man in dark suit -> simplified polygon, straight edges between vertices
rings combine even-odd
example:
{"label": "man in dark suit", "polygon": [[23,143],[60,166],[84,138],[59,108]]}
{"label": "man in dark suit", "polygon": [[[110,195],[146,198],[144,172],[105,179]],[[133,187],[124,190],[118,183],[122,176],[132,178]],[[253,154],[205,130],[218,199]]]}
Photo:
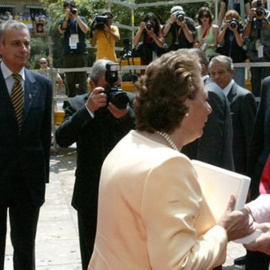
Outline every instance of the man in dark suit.
{"label": "man in dark suit", "polygon": [[231,113],[233,126],[233,154],[235,169],[236,172],[243,174],[247,174],[247,163],[248,153],[250,145],[252,132],[256,111],[256,104],[255,99],[252,93],[236,84],[233,79],[233,74],[234,70],[232,60],[230,57],[220,55],[211,59],[209,66],[210,74],[211,79],[221,88],[223,92],[227,97],[230,104]]}
{"label": "man in dark suit", "polygon": [[4,269],[7,212],[9,210],[11,233],[11,239],[14,250],[14,269],[26,270],[35,269],[35,237],[40,207],[44,203],[45,193],[45,184],[49,178],[49,161],[51,141],[51,122],[52,88],[50,80],[43,76],[28,70],[25,67],[30,55],[30,35],[27,26],[17,21],[10,20],[0,25],[0,52],[2,59],[0,66],[0,148],[0,269]]}
{"label": "man in dark suit", "polygon": [[[270,77],[268,77],[263,80],[261,93],[261,97],[255,121],[252,137],[250,150],[249,154],[248,165],[248,174],[251,178],[251,185],[250,189],[251,193],[251,200],[256,199],[259,194],[259,184],[262,174],[263,169],[266,163],[268,156],[270,152]],[[248,251],[246,261],[246,270],[268,270],[270,256],[260,252],[254,252]]]}
{"label": "man in dark suit", "polygon": [[270,151],[270,76],[263,80],[262,86],[261,97],[259,105],[257,114],[255,119],[255,123],[252,137],[249,158],[248,165],[249,163],[249,168],[248,172],[252,179],[251,186],[251,199],[255,199],[259,194],[259,184],[262,173],[264,167]]}
{"label": "man in dark suit", "polygon": [[72,205],[78,211],[78,220],[82,266],[83,270],[87,269],[88,265],[93,249],[96,231],[98,190],[101,167],[104,160],[107,155],[121,138],[128,133],[130,129],[134,128],[134,113],[131,107],[132,97],[130,96],[128,101],[124,104],[124,108],[120,109],[111,102],[108,103],[108,96],[104,93],[104,89],[108,83],[106,79],[108,73],[106,67],[111,61],[105,59],[96,61],[92,68],[90,77],[91,79],[90,83],[93,90],[89,93],[71,98],[64,104],[65,116],[64,121],[56,131],[56,141],[62,147],[67,147],[71,145],[75,142],[77,143],[77,160],[76,179],[72,201]]}
{"label": "man in dark suit", "polygon": [[192,159],[197,159],[207,163],[221,167],[230,170],[234,170],[232,147],[232,137],[233,139],[232,125],[230,113],[230,107],[226,97],[218,85],[212,82],[208,74],[208,60],[205,54],[202,50],[193,47],[192,51],[198,55],[202,69],[202,78],[204,81],[205,87],[208,92],[208,101],[212,108],[212,113],[208,116],[208,120],[204,128],[202,136],[195,141],[183,147],[182,152],[188,155]]}

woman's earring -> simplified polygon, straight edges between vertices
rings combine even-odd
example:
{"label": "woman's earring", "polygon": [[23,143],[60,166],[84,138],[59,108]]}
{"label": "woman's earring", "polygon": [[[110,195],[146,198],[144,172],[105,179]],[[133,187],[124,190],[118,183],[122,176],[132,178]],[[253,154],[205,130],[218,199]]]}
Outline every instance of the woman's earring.
{"label": "woman's earring", "polygon": [[189,117],[189,113],[187,113],[186,112],[185,117]]}

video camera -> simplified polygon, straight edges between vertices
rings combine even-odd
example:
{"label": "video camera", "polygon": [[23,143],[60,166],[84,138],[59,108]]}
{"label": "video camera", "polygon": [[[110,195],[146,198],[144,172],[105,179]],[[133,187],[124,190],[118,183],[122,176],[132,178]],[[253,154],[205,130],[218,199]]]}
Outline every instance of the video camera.
{"label": "video camera", "polygon": [[239,26],[239,23],[237,19],[234,18],[230,20],[229,23],[229,24],[231,28],[235,28]]}
{"label": "video camera", "polygon": [[263,1],[259,0],[257,2],[257,7],[255,11],[257,16],[260,17],[264,15],[265,15],[265,8],[264,10],[262,2]]}
{"label": "video camera", "polygon": [[105,26],[105,25],[108,21],[109,17],[107,15],[97,14],[94,19],[93,22],[93,26],[96,21],[96,23],[94,29],[103,30],[104,30]]}
{"label": "video camera", "polygon": [[105,87],[105,92],[107,96],[107,102],[112,102],[117,108],[121,109],[125,109],[129,100],[127,95],[122,89],[117,86],[113,85],[117,82],[118,78],[118,72],[120,69],[119,63],[115,63],[111,62],[113,63],[108,63],[106,64],[106,68],[105,79],[108,84]]}
{"label": "video camera", "polygon": [[181,22],[183,22],[185,18],[185,12],[183,11],[178,11],[176,14],[177,19]]}
{"label": "video camera", "polygon": [[70,11],[71,13],[75,15],[76,14],[78,10],[76,8],[72,7],[71,6]]}

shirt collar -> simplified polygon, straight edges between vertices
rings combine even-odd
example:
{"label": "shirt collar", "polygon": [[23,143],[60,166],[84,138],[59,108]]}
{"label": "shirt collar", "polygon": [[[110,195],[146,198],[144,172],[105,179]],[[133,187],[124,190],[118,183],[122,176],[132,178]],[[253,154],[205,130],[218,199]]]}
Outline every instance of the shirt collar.
{"label": "shirt collar", "polygon": [[227,96],[231,89],[234,83],[234,82],[233,78],[226,87],[222,89],[223,93]]}
{"label": "shirt collar", "polygon": [[[3,61],[1,63],[1,68],[3,76],[5,80],[9,77],[12,76],[13,72],[7,67]],[[24,67],[23,67],[18,74],[20,74],[23,80],[25,80],[25,72]]]}

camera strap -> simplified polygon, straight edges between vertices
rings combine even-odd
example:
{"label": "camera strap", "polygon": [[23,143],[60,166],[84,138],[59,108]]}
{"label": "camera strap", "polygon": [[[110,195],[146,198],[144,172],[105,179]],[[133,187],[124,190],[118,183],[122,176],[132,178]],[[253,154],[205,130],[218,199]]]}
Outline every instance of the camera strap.
{"label": "camera strap", "polygon": [[202,36],[203,40],[207,35],[208,34],[210,27],[211,29],[211,24],[209,24],[205,30]]}

